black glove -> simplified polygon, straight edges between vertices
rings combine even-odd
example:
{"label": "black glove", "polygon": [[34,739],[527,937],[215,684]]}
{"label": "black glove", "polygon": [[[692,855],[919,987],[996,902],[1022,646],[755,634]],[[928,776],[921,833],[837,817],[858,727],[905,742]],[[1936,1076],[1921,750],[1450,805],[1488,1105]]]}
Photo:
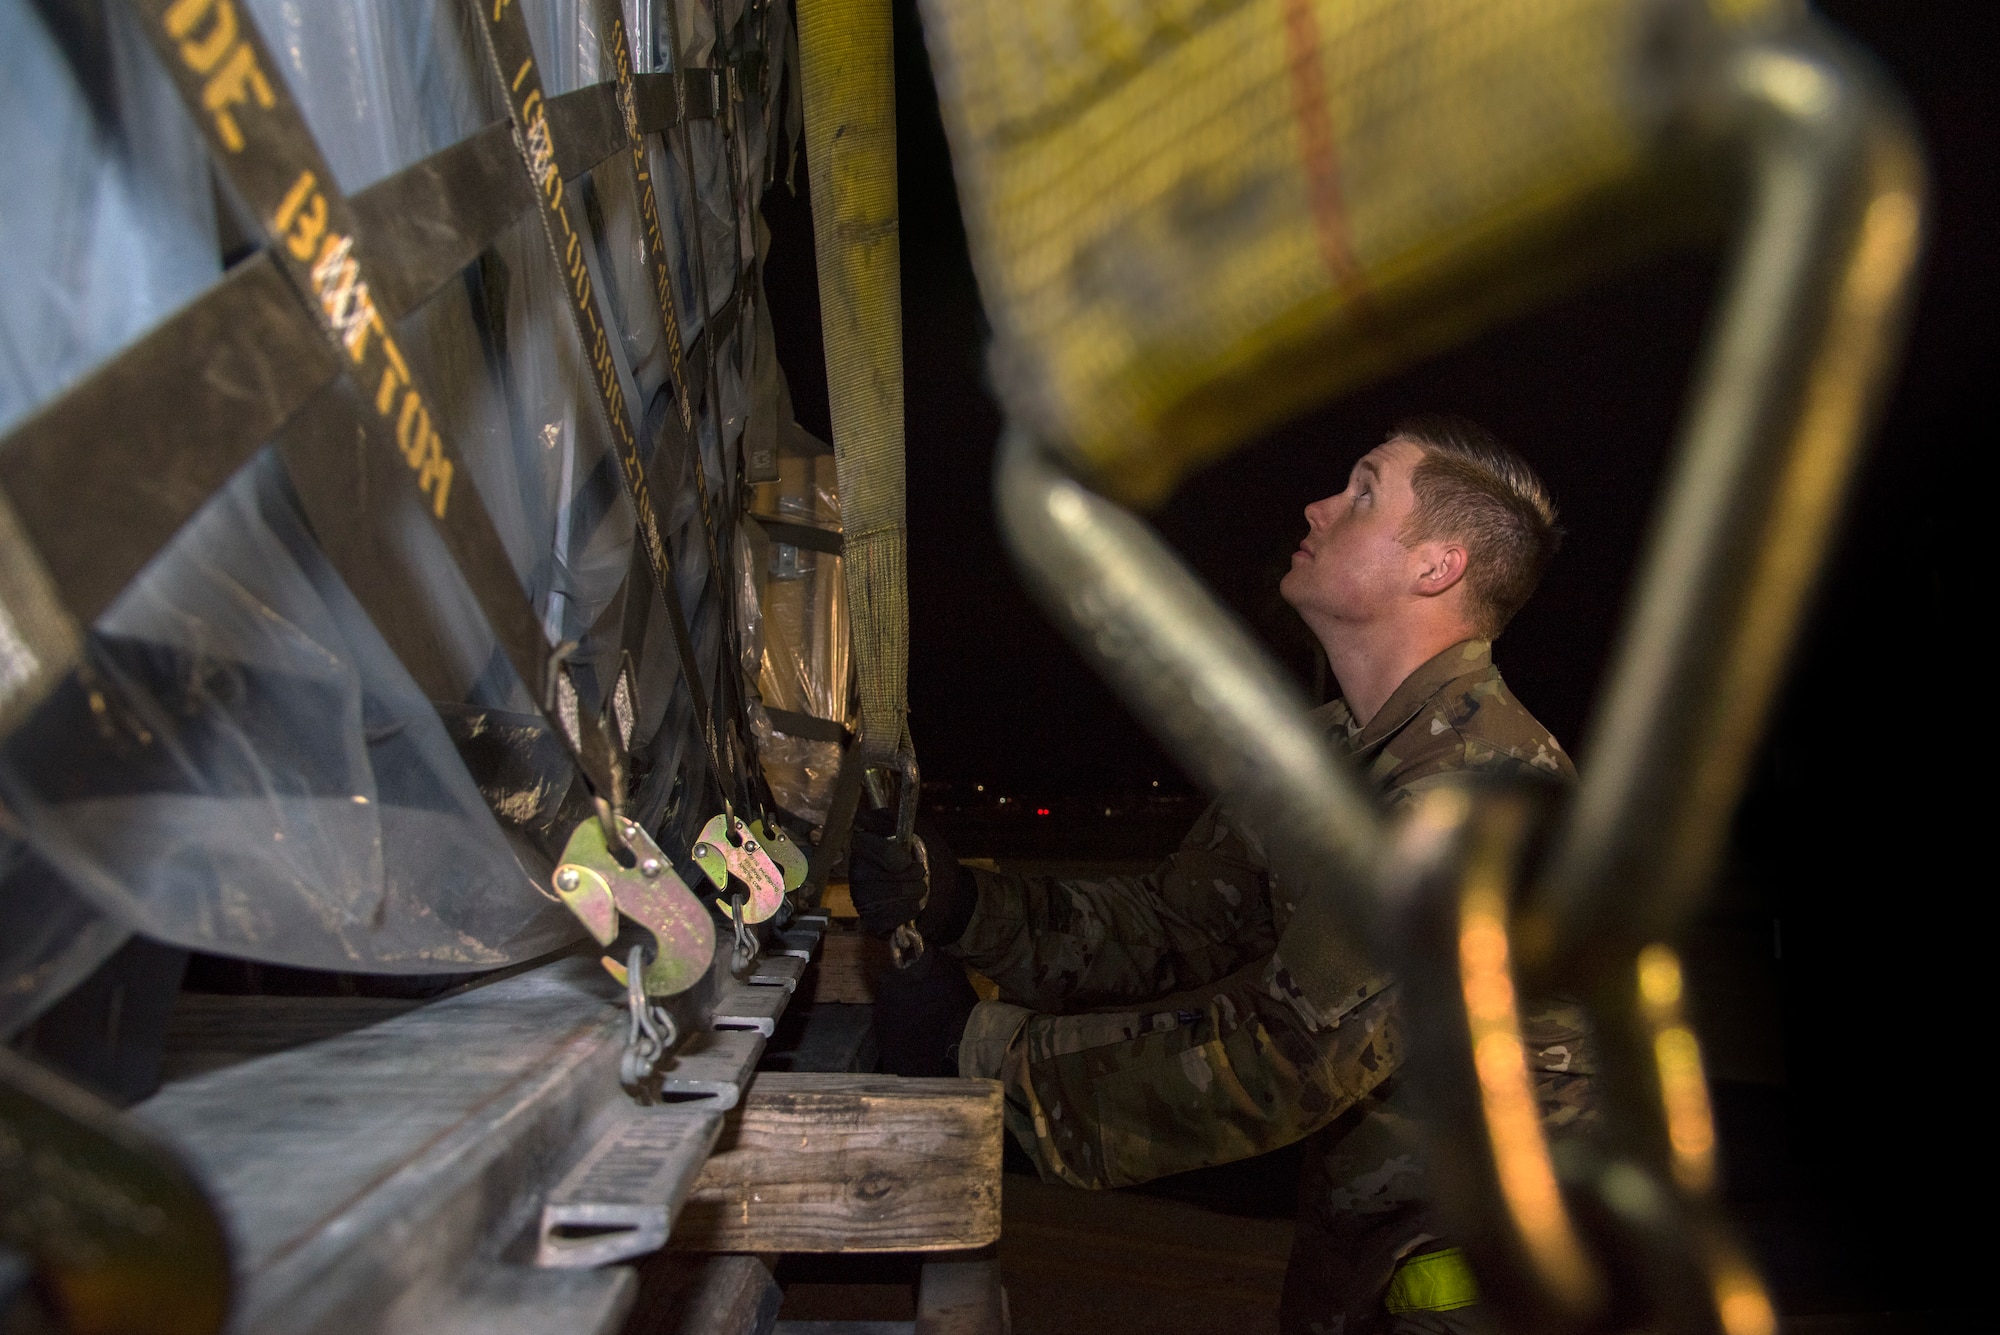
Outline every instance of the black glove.
{"label": "black glove", "polygon": [[979,1000],[960,963],[937,950],[928,950],[907,968],[886,970],[876,983],[873,1028],[877,1046],[877,1069],[886,1074],[929,1077],[958,1075],[958,1049],[967,1020]]}
{"label": "black glove", "polygon": [[914,920],[928,947],[954,944],[964,933],[977,902],[977,887],[972,874],[961,867],[943,837],[926,822],[918,821],[915,842],[922,844],[922,853],[901,844],[893,836],[892,818],[885,811],[856,817],[849,850],[849,891],[865,930],[878,937],[888,937],[901,925]]}

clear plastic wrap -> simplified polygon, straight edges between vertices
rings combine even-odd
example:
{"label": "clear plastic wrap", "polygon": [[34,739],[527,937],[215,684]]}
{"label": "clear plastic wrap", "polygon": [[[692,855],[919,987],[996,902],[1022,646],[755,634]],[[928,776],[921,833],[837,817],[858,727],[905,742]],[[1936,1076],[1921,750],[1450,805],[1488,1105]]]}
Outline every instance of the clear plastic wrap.
{"label": "clear plastic wrap", "polygon": [[737,480],[740,469],[740,444],[750,408],[748,386],[746,382],[743,351],[747,332],[739,325],[723,343],[716,357],[716,376],[721,448],[717,483],[729,497],[737,494]]}
{"label": "clear plastic wrap", "polygon": [[688,65],[698,67],[710,64],[715,51],[717,30],[711,11],[704,0],[678,0],[675,9],[679,24],[680,48]]}
{"label": "clear plastic wrap", "polygon": [[[751,710],[764,775],[781,807],[815,822],[824,819],[841,755],[837,744],[785,734],[774,726],[766,709],[778,709],[853,726],[852,670],[842,558],[774,541],[758,526],[746,526],[752,578],[761,610],[761,668],[755,680],[760,706]],[[784,521],[838,530],[840,519],[832,451],[789,420],[788,411],[779,432],[779,481],[754,488],[754,511]]]}
{"label": "clear plastic wrap", "polygon": [[695,196],[692,212],[699,223],[710,313],[719,310],[734,293],[738,261],[737,218],[730,178],[727,145],[720,123],[714,120],[692,120],[687,127],[687,140],[693,160],[687,165]]}
{"label": "clear plastic wrap", "polygon": [[528,28],[545,95],[555,97],[612,77],[613,71],[601,67],[595,0],[521,0],[522,12]]}
{"label": "clear plastic wrap", "polygon": [[684,342],[691,344],[706,322],[697,297],[699,276],[695,263],[698,253],[688,240],[694,235],[693,208],[684,173],[660,136],[649,145],[649,160],[656,185],[660,220],[670,263],[670,274],[677,319]]}
{"label": "clear plastic wrap", "polygon": [[33,832],[34,851],[101,912],[158,940],[281,963],[365,971],[434,972],[503,964],[560,946],[575,930],[520,869],[434,711],[319,553],[293,503],[275,455],[264,454],[216,496],[94,626],[88,676],[70,681],[6,743],[5,798]]}
{"label": "clear plastic wrap", "polygon": [[10,1038],[51,1004],[91,974],[130,937],[129,928],[115,918],[102,914],[64,885],[59,875],[19,840],[0,840],[0,1032],[0,1036]]}
{"label": "clear plastic wrap", "polygon": [[7,429],[218,278],[213,195],[204,149],[141,31],[121,5],[110,8],[102,49],[78,51],[76,57],[99,63],[106,77],[90,91],[76,79],[69,59],[29,0],[0,0],[0,157],[9,181],[7,204],[0,211],[0,432]]}
{"label": "clear plastic wrap", "polygon": [[350,194],[455,142],[503,114],[484,71],[484,59],[471,15],[457,0],[244,0],[342,189]]}
{"label": "clear plastic wrap", "polygon": [[671,70],[674,66],[673,47],[666,0],[621,0],[635,73]]}
{"label": "clear plastic wrap", "polygon": [[[66,50],[27,0],[0,0],[0,165],[11,184],[7,206],[0,210],[0,434],[215,281],[219,273],[212,188],[201,141],[180,111],[177,95],[129,13],[121,6],[108,12],[98,47]],[[0,838],[0,1037],[13,1033],[112,954],[129,935],[129,925],[79,897],[19,836],[28,832],[18,812]],[[102,76],[89,88],[75,77],[73,62],[90,62]]]}
{"label": "clear plastic wrap", "polygon": [[644,254],[641,215],[629,156],[620,152],[575,185],[584,200],[596,243],[589,258],[604,298],[604,316],[619,335],[629,379],[638,396],[628,401],[646,405],[666,381],[671,364],[656,291]]}
{"label": "clear plastic wrap", "polygon": [[755,574],[755,556],[751,548],[747,524],[736,530],[732,562],[734,569],[732,583],[736,601],[735,614],[738,625],[738,670],[753,684],[761,672],[763,649],[762,609]]}
{"label": "clear plastic wrap", "polygon": [[[558,274],[539,225],[530,215],[504,232],[484,259],[405,318],[399,332],[438,403],[441,426],[452,434],[552,643],[581,638],[616,594],[631,537],[629,514],[607,498],[608,442],[591,406],[580,398],[589,382]],[[284,0],[253,0],[253,11],[336,174],[352,190],[454,143],[502,113],[485,62],[477,16],[460,0],[321,0],[307,7]],[[423,682],[437,698],[523,713],[531,707],[512,671],[496,667],[491,634],[428,523],[410,505],[397,524],[398,541],[422,555],[411,567],[436,574],[414,593],[413,615],[448,632],[436,638],[456,661],[446,680]],[[589,0],[554,0],[525,7],[530,31],[552,93],[595,75],[597,42]]]}
{"label": "clear plastic wrap", "polygon": [[[776,460],[779,423],[793,420],[789,392],[781,366],[777,361],[774,325],[760,287],[752,311],[752,335],[745,340],[749,358],[743,378],[748,401],[741,450],[747,460]],[[756,242],[760,257],[769,250],[769,231],[759,217]]]}
{"label": "clear plastic wrap", "polygon": [[[413,579],[376,626],[316,545],[276,453],[267,450],[219,491],[90,631],[86,666],[0,747],[0,792],[11,821],[0,841],[0,1033],[13,1032],[137,931],[176,944],[285,964],[353,971],[456,972],[513,962],[577,938],[576,925],[536,885],[545,860],[527,816],[551,817],[568,773],[559,760],[523,810],[478,787],[459,726],[541,727],[436,530],[404,491],[386,489],[372,514]],[[0,156],[14,192],[0,222],[0,432],[121,349],[219,277],[215,196],[200,140],[125,5],[107,4],[102,51],[72,52],[52,38],[32,0],[0,0]],[[553,645],[567,642],[586,694],[608,695],[625,645],[620,611],[655,591],[633,559],[633,527],[545,235],[529,214],[396,329]],[[764,509],[836,525],[831,459],[793,427],[759,310],[714,352],[717,400],[679,457],[655,459],[671,404],[668,347],[638,243],[638,206],[622,164],[573,183],[624,391],[634,410],[706,696],[716,701],[722,671],[751,672],[773,706],[850,720],[838,558],[780,559],[752,526],[728,550],[734,586],[716,578],[696,501],[692,450],[701,450],[715,515],[737,513],[742,434],[779,420],[787,470]],[[351,193],[450,145],[503,113],[485,67],[477,16],[460,0],[244,0],[341,186]],[[689,343],[736,292],[756,187],[769,172],[766,108],[742,107],[735,181],[718,122],[695,123],[689,162],[649,144],[680,327]],[[713,811],[706,760],[666,618],[655,604],[639,654],[634,811],[672,844]],[[593,0],[527,0],[524,11],[551,96],[604,79]],[[779,801],[806,814],[831,776],[838,749],[782,736],[754,706],[752,728],[789,783]],[[671,68],[676,44],[665,0],[623,0],[638,68]],[[712,8],[682,0],[680,45],[693,65],[722,59]],[[724,612],[733,598],[746,660],[725,653]],[[743,6],[731,0],[719,29],[741,42]]]}
{"label": "clear plastic wrap", "polygon": [[[322,968],[426,973],[505,964],[574,939],[576,926],[539,892],[461,761],[432,701],[523,713],[531,708],[434,530],[401,492],[388,493],[377,513],[410,568],[430,575],[408,591],[408,611],[439,655],[414,681],[312,543],[276,459],[266,455],[226,486],[92,629],[89,676],[66,687],[0,751],[0,786],[27,842],[0,850],[9,921],[40,925],[0,937],[0,1023],[12,1030],[70,985],[132,930],[186,946]],[[0,96],[30,98],[37,115],[10,116],[0,152],[22,197],[50,208],[7,213],[0,329],[6,331],[0,421],[11,421],[121,347],[218,275],[213,198],[198,140],[123,6],[110,6],[112,101],[91,106],[73,63],[20,0],[0,0],[9,72]],[[601,431],[576,402],[584,368],[544,239],[530,218],[398,329],[553,641],[581,636],[611,601],[630,561],[631,517],[618,501]],[[309,6],[254,0],[250,6],[341,184],[358,189],[478,128],[494,110],[471,15],[456,4],[330,0]]]}

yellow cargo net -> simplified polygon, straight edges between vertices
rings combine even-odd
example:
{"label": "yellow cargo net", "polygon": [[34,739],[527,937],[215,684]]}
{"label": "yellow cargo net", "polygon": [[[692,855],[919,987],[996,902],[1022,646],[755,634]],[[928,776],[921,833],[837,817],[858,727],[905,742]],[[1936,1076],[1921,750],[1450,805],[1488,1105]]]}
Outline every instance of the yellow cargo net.
{"label": "yellow cargo net", "polygon": [[1775,0],[1669,5],[1593,0],[1172,0],[1118,5],[1067,0],[924,0],[923,10],[973,252],[996,337],[995,372],[1009,409],[1122,500],[1156,501],[1187,468],[1314,401],[1456,335],[1496,304],[1465,301],[1466,279],[1636,178],[1670,111],[1685,100],[1680,63],[1660,53],[1786,8]]}

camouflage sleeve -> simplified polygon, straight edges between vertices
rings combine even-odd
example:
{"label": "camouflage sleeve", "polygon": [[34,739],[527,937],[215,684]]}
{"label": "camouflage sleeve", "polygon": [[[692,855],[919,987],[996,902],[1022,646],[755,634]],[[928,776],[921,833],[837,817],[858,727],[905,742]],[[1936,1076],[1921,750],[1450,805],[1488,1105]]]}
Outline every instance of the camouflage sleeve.
{"label": "camouflage sleeve", "polygon": [[1215,809],[1209,810],[1165,863],[1147,875],[1070,879],[975,870],[980,902],[953,952],[997,984],[1005,1000],[1051,1013],[1140,1002],[1208,984],[1272,950],[1275,938],[1267,878],[1258,855]]}
{"label": "camouflage sleeve", "polygon": [[999,1079],[1004,1087],[1006,1125],[1046,1178],[1086,1188],[1116,1187],[1260,1154],[1306,1137],[1358,1102],[1397,1067],[1399,1043],[1391,986],[1327,1024],[1293,990],[1274,957],[1241,970],[1209,992],[1199,1008],[1046,1016],[1000,1000],[980,1003],[959,1047],[961,1075]]}

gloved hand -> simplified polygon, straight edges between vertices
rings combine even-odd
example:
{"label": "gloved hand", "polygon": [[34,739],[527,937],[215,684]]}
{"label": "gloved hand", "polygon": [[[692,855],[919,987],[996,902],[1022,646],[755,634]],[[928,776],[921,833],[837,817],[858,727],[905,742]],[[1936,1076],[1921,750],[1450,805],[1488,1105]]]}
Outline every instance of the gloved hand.
{"label": "gloved hand", "polygon": [[930,1077],[958,1075],[958,1049],[969,1016],[979,1000],[960,962],[929,948],[907,968],[886,970],[876,982],[873,1028],[877,1047],[877,1068],[885,1074]]}
{"label": "gloved hand", "polygon": [[925,821],[917,821],[915,842],[922,844],[922,852],[902,846],[893,835],[893,816],[886,811],[857,816],[851,838],[849,852],[849,890],[865,931],[878,937],[888,937],[901,925],[914,920],[928,947],[952,944],[962,936],[977,904],[977,885],[970,873],[961,867],[943,837]]}

